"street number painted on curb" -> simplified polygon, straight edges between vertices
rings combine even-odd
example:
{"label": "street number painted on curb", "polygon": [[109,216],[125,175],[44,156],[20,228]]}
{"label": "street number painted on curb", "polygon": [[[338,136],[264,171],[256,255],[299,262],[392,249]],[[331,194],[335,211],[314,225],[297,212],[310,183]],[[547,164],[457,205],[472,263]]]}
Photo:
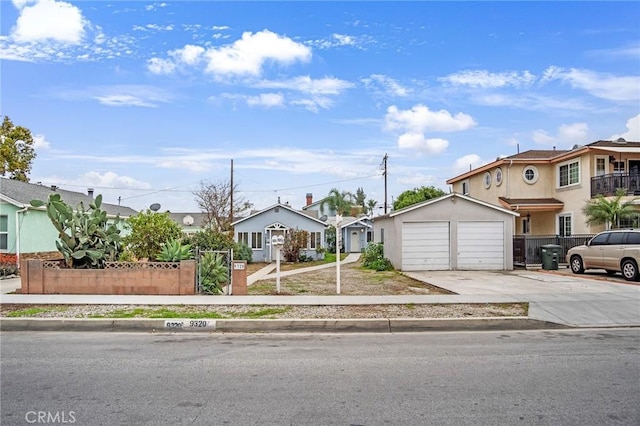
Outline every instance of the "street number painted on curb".
{"label": "street number painted on curb", "polygon": [[216,329],[216,320],[206,320],[196,319],[192,320],[186,319],[179,320],[165,320],[164,329],[188,329],[192,330],[199,329]]}

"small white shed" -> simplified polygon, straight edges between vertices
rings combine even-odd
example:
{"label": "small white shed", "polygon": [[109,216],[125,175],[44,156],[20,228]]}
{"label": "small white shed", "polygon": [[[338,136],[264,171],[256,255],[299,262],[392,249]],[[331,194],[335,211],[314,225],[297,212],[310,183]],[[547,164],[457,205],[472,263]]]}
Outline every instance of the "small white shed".
{"label": "small white shed", "polygon": [[457,193],[452,193],[445,196],[419,203],[374,219],[374,242],[384,242],[384,255],[391,261],[395,268],[405,271],[444,270],[513,270],[513,233],[515,217],[520,215],[516,212]]}

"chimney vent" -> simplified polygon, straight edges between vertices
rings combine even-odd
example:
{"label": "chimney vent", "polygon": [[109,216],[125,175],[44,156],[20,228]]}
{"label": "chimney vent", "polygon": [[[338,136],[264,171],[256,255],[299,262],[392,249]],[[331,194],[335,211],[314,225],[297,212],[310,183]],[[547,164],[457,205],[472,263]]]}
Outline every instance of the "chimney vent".
{"label": "chimney vent", "polygon": [[94,194],[94,188],[88,188],[87,191],[89,197],[93,198]]}
{"label": "chimney vent", "polygon": [[306,196],[306,206],[308,206],[312,204],[313,202],[313,197],[312,193],[307,193]]}

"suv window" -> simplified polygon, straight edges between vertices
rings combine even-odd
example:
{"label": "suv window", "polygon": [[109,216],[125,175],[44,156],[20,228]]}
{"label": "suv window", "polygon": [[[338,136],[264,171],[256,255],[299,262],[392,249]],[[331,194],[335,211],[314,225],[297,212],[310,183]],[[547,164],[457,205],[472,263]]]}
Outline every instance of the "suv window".
{"label": "suv window", "polygon": [[607,241],[607,245],[618,245],[623,244],[623,239],[626,234],[627,236],[627,233],[623,232],[614,232],[609,234],[609,238]]}
{"label": "suv window", "polygon": [[640,232],[629,232],[627,238],[626,244],[640,245]]}
{"label": "suv window", "polygon": [[601,245],[605,245],[608,237],[609,237],[609,233],[604,233],[597,235],[591,240],[589,245],[592,246]]}

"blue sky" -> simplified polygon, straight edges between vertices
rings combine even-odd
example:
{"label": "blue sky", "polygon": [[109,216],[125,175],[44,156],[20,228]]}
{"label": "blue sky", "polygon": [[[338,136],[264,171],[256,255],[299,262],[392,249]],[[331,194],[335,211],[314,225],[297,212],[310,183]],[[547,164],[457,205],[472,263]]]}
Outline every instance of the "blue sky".
{"label": "blue sky", "polygon": [[241,196],[260,210],[280,200],[300,209],[308,192],[318,201],[333,188],[354,192],[360,187],[382,207],[385,188],[380,166],[384,155],[388,153],[388,203],[403,191],[428,184],[447,190],[445,180],[499,157],[530,149],[567,149],[578,144],[619,137],[640,141],[640,2],[240,2],[202,1],[186,2],[13,0],[0,2],[1,114],[32,130],[38,146],[30,180],[81,192],[92,186],[109,201],[142,210],[155,202],[174,212],[198,211],[192,192],[203,179],[217,182],[229,179],[231,158],[234,162],[234,180]]}

